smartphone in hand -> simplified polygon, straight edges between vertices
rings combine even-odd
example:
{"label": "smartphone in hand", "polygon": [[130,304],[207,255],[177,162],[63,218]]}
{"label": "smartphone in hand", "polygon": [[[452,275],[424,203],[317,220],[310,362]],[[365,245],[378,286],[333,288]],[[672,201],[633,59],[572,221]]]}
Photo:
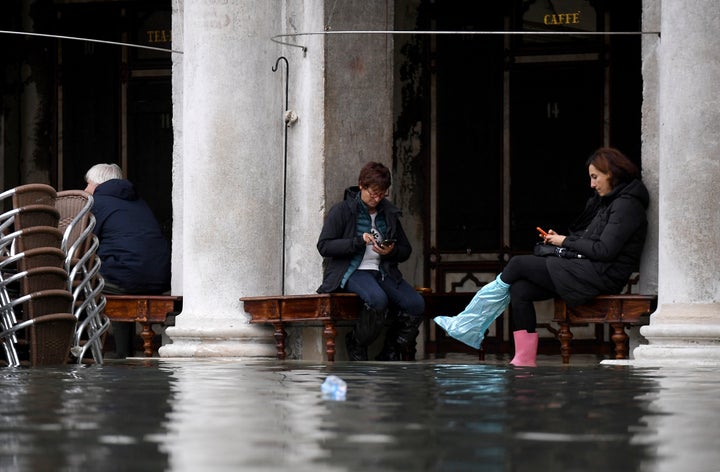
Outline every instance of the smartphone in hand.
{"label": "smartphone in hand", "polygon": [[548,233],[540,227],[539,226],[535,229],[539,232],[539,236],[542,237],[547,237],[548,235]]}
{"label": "smartphone in hand", "polygon": [[384,239],[380,245],[382,247],[386,247],[390,245],[395,243],[397,241],[395,238],[391,238],[389,239]]}

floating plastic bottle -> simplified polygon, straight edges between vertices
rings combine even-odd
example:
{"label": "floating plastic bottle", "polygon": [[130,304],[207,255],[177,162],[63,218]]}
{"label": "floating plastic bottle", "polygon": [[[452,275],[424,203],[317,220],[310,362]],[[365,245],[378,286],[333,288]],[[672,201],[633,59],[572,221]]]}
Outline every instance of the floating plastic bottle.
{"label": "floating plastic bottle", "polygon": [[345,381],[339,377],[334,375],[330,375],[325,380],[321,386],[321,390],[324,399],[337,400],[345,400],[347,391],[347,385]]}

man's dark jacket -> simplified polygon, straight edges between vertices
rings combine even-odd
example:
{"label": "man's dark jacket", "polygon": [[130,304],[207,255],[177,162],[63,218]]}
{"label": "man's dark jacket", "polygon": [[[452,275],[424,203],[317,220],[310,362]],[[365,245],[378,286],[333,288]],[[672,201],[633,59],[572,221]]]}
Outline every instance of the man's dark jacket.
{"label": "man's dark jacket", "polygon": [[132,182],[122,179],[112,179],[97,186],[93,194],[94,202],[92,211],[96,219],[95,233],[99,240],[98,255],[101,261],[100,273],[108,281],[130,292],[161,293],[170,289],[170,249],[158,223],[146,202],[139,197]]}

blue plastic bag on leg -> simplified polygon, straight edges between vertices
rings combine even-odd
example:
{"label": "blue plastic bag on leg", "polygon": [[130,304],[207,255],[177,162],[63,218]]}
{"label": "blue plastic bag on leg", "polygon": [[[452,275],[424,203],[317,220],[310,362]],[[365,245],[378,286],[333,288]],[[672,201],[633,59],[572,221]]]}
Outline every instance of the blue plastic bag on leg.
{"label": "blue plastic bag on leg", "polygon": [[479,349],[486,331],[495,320],[506,308],[510,301],[509,285],[502,281],[499,274],[496,279],[481,288],[472,299],[463,312],[455,316],[439,316],[434,318],[435,323],[444,329],[448,335],[474,348]]}

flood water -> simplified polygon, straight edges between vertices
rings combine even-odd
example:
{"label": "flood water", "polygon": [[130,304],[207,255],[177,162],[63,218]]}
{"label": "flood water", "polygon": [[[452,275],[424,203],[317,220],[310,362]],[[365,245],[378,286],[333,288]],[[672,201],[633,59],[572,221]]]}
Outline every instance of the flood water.
{"label": "flood water", "polygon": [[[425,361],[413,363],[321,363],[232,360],[151,360],[114,361],[102,366],[0,369],[0,470],[5,471],[283,471],[711,471],[720,469],[720,376],[714,368],[640,368],[628,366],[578,365],[545,365],[535,368],[514,368],[504,363]],[[344,378],[348,387],[346,400],[324,400],[319,387],[330,374]]]}

